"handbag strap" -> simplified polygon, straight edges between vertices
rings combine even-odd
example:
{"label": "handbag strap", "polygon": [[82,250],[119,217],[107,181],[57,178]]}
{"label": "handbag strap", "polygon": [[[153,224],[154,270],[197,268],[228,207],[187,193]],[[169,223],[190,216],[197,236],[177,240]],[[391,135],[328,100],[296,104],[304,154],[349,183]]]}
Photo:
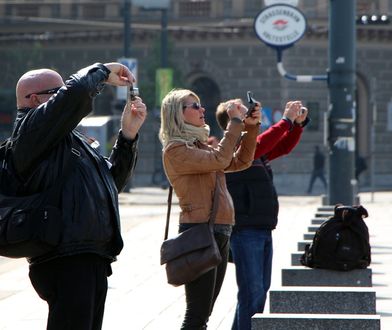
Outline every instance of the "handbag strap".
{"label": "handbag strap", "polygon": [[[213,204],[211,212],[208,223],[209,223],[210,228],[212,228],[214,224],[217,211],[219,198],[217,193],[219,188],[218,179],[218,174],[216,174],[216,181],[213,198]],[[169,188],[168,199],[167,203],[168,203],[165,232],[164,237],[165,241],[168,237],[169,226],[171,209],[172,199],[173,188],[170,184]]]}
{"label": "handbag strap", "polygon": [[166,220],[166,225],[165,229],[164,240],[166,240],[168,236],[169,225],[171,209],[172,197],[173,188],[170,184],[169,188],[168,199],[167,203],[168,203],[167,213]]}

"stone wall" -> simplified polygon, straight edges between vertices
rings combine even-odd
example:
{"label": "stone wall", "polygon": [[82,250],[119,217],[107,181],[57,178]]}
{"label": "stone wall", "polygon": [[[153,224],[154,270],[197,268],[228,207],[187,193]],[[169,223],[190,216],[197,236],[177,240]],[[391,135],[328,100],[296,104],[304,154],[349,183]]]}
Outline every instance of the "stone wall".
{"label": "stone wall", "polygon": [[[211,79],[218,85],[221,100],[236,97],[245,97],[247,90],[253,90],[255,97],[265,106],[273,110],[282,108],[287,100],[298,99],[314,107],[310,107],[312,122],[306,129],[300,144],[290,155],[272,162],[277,185],[283,189],[287,182],[298,188],[298,194],[305,191],[312,165],[312,154],[314,145],[323,146],[324,132],[324,119],[328,106],[328,90],[326,82],[299,83],[282,78],[277,71],[275,51],[261,43],[254,35],[253,31],[248,30],[234,35],[199,34],[171,34],[172,44],[172,55],[176,68],[183,75],[185,87],[191,86],[195,79],[202,76]],[[368,164],[368,169],[361,177],[361,187],[370,186],[371,157],[374,156],[375,185],[384,188],[392,187],[391,131],[388,131],[388,104],[391,100],[392,80],[392,45],[379,38],[361,37],[358,42],[357,65],[362,86],[358,93],[366,93],[365,101],[362,100],[360,116],[366,116],[363,127],[358,129],[366,146],[361,147]],[[112,61],[122,56],[122,46],[121,33],[105,31],[101,36],[98,32],[97,37],[65,38],[64,40],[2,44],[0,51],[0,63],[5,70],[4,80],[0,81],[0,88],[13,88],[20,74],[33,67],[51,67],[56,69],[65,77],[80,68],[91,63]],[[283,52],[284,67],[289,73],[297,75],[325,75],[328,67],[328,41],[325,34],[317,35],[309,34],[293,47]],[[135,186],[157,184],[156,176],[161,166],[160,161],[161,146],[157,140],[159,117],[155,111],[150,109],[147,121],[141,132],[140,155],[133,182]],[[139,59],[139,81],[147,80],[147,68],[153,55],[153,44],[158,32],[136,34],[133,39],[132,48],[132,56]],[[27,62],[9,55],[15,53],[15,48],[19,52],[32,55]],[[96,102],[102,108],[109,108],[114,103],[101,99]],[[112,87],[108,87],[104,98],[114,98],[115,93]],[[374,128],[375,137],[373,153],[371,148],[372,140],[370,130]],[[377,119],[372,127],[373,109],[377,110]],[[208,117],[211,125],[214,109],[206,109],[211,113]],[[371,84],[373,78],[376,82],[376,88],[372,91]],[[375,108],[370,101],[370,96],[374,96]]]}

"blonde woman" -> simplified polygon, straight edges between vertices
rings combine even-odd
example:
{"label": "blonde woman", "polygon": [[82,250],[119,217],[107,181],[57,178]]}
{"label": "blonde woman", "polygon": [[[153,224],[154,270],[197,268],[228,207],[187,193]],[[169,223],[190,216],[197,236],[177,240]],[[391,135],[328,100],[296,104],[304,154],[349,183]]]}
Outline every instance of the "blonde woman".
{"label": "blonde woman", "polygon": [[222,285],[226,270],[229,247],[229,240],[234,219],[234,213],[232,200],[226,186],[224,171],[239,171],[245,169],[251,165],[255,150],[256,137],[259,131],[260,111],[256,111],[249,117],[245,118],[242,107],[232,103],[227,104],[227,113],[229,117],[229,122],[223,137],[216,148],[208,146],[209,127],[205,122],[205,109],[200,103],[200,99],[194,92],[184,89],[172,90],[163,100],[161,108],[161,126],[159,135],[163,146],[163,163],[165,172],[178,198],[181,210],[179,220],[179,231],[182,232],[192,226],[208,221],[211,208],[215,185],[219,185],[218,199],[219,203],[214,226],[214,235],[221,253],[222,261],[218,266],[195,280],[185,285],[186,303],[186,310],[181,329],[206,329],[208,320]]}

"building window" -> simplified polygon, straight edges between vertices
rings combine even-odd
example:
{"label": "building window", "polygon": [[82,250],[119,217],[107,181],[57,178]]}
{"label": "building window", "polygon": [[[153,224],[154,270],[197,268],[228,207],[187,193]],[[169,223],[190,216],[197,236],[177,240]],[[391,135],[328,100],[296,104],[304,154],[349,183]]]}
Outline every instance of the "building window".
{"label": "building window", "polygon": [[13,14],[13,6],[9,4],[5,4],[5,14],[6,18],[8,16],[12,16]]}
{"label": "building window", "polygon": [[211,9],[211,1],[201,0],[191,0],[189,1],[180,1],[179,6],[179,11],[180,17],[210,17]]}
{"label": "building window", "polygon": [[360,14],[365,14],[378,13],[379,7],[379,1],[377,0],[358,0],[357,5],[357,13]]}
{"label": "building window", "polygon": [[83,17],[86,18],[94,19],[103,18],[105,17],[105,5],[101,4],[90,4],[88,5],[83,5]]}
{"label": "building window", "polygon": [[39,15],[39,6],[35,5],[24,4],[22,5],[17,7],[16,14],[17,16],[30,17],[38,17]]}
{"label": "building window", "polygon": [[56,4],[52,5],[51,9],[52,13],[52,17],[56,17],[54,18],[60,17],[60,12],[61,14],[60,8],[60,4]]}
{"label": "building window", "polygon": [[224,0],[223,3],[223,16],[228,18],[229,17],[233,17],[233,0]]}
{"label": "building window", "polygon": [[245,2],[244,12],[246,17],[254,17],[263,9],[264,5],[264,1],[258,0],[249,0]]}

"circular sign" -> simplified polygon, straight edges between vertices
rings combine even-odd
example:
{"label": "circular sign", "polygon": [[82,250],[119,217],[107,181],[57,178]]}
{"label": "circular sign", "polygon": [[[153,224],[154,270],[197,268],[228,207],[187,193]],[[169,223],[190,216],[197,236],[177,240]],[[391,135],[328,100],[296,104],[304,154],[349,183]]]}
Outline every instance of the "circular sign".
{"label": "circular sign", "polygon": [[292,6],[279,4],[277,5],[269,6],[262,10],[256,17],[254,23],[254,28],[258,37],[269,46],[277,48],[285,48],[290,46],[303,37],[306,29],[306,18],[298,9]]}

